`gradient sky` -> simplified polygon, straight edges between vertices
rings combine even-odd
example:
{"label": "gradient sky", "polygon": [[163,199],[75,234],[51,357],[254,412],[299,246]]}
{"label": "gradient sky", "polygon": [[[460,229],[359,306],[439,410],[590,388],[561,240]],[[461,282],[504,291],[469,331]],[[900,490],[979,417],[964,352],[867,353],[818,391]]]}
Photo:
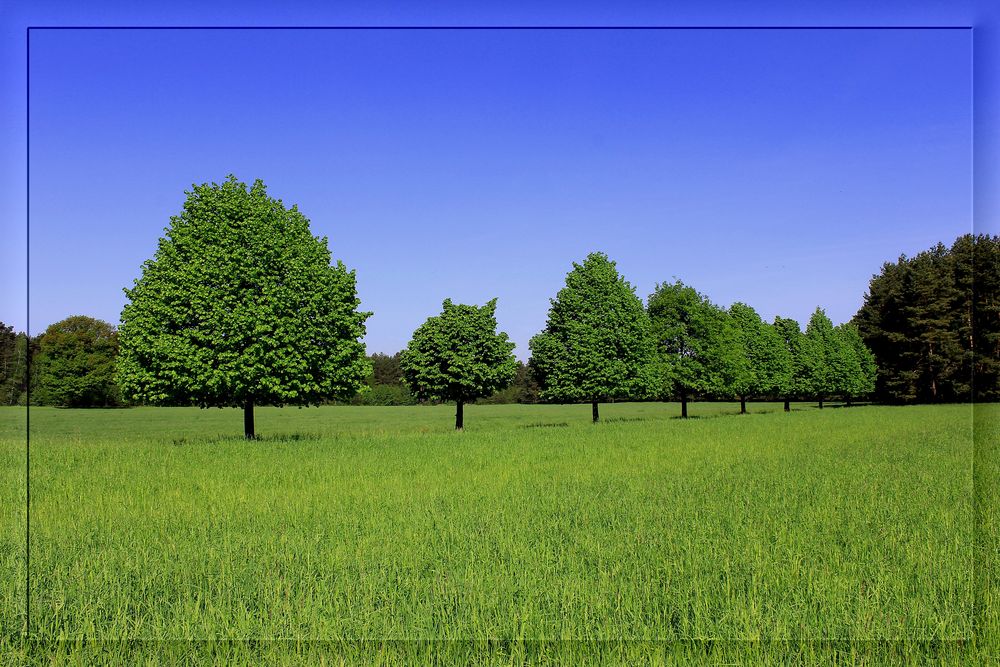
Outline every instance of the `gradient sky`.
{"label": "gradient sky", "polygon": [[[607,252],[644,299],[658,282],[680,278],[722,305],[746,301],[769,320],[779,313],[804,321],[818,304],[838,323],[852,317],[880,264],[972,230],[972,32],[965,30],[347,31],[32,30],[30,54],[31,330],[37,332],[59,319],[79,312],[117,323],[124,295],[193,182],[220,181],[231,171],[243,180],[264,179],[272,195],[299,206],[318,235],[328,236],[334,256],[356,270],[363,308],[371,311],[368,351],[395,352],[446,297],[474,304],[499,296],[498,320],[527,358],[527,340],[544,325],[548,305],[572,264],[594,249]],[[25,317],[13,308],[0,319],[23,329]]]}

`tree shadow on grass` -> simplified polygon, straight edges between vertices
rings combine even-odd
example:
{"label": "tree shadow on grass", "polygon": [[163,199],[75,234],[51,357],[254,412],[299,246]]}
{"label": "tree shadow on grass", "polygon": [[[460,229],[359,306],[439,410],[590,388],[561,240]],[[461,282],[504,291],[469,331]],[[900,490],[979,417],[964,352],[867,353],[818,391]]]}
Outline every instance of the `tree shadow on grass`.
{"label": "tree shadow on grass", "polygon": [[253,442],[274,443],[309,442],[321,440],[324,436],[318,433],[275,433],[277,434],[259,435],[250,441],[239,435],[219,435],[204,437],[176,437],[171,439],[171,445],[180,446],[200,444],[245,443]]}

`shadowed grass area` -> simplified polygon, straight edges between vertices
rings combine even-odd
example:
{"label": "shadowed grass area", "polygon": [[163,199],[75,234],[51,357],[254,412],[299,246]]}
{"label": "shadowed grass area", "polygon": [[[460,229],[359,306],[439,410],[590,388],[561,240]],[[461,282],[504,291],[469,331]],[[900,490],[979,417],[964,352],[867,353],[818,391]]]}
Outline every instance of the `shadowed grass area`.
{"label": "shadowed grass area", "polygon": [[[39,641],[70,640],[34,648],[46,659],[128,648],[136,658],[169,644],[82,644],[87,640],[214,640],[203,644],[177,642],[177,653],[205,651],[209,660],[295,661],[307,650],[359,663],[416,663],[437,650],[440,660],[465,662],[462,645],[499,664],[599,657],[625,662],[755,662],[961,663],[971,645],[981,657],[996,654],[996,643],[968,641],[974,629],[997,629],[995,568],[973,567],[973,558],[996,564],[996,491],[983,492],[983,475],[997,479],[996,448],[977,451],[978,504],[973,503],[971,410],[969,406],[827,409],[803,406],[786,415],[779,404],[751,404],[751,415],[738,416],[736,404],[693,404],[691,414],[721,418],[677,421],[678,406],[659,404],[602,405],[602,424],[589,424],[589,406],[467,406],[466,433],[453,433],[452,407],[258,409],[259,441],[242,441],[238,410],[144,409],[99,411],[32,409],[31,632]],[[12,412],[0,412],[6,498],[17,498],[18,442]],[[24,594],[23,587],[4,590],[4,628],[20,627]],[[24,539],[23,514],[5,513],[8,546]],[[5,573],[23,566],[14,548],[3,551]],[[982,406],[978,421],[995,423],[996,406]],[[226,640],[277,640],[248,646]],[[288,640],[326,640],[306,646]]]}

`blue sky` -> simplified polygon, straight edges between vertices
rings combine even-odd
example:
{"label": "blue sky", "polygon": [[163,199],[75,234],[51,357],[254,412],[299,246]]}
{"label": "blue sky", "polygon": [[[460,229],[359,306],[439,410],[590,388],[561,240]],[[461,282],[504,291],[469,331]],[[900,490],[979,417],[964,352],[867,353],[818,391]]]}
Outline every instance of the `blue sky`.
{"label": "blue sky", "polygon": [[[972,230],[972,32],[960,30],[352,31],[154,31],[31,31],[31,329],[36,332],[67,315],[82,313],[117,322],[124,295],[192,183],[223,179],[230,171],[245,180],[263,178],[272,195],[299,206],[338,257],[357,271],[363,307],[376,313],[369,321],[368,350],[394,353],[446,297],[475,304],[499,296],[498,319],[526,359],[528,338],[543,326],[548,305],[571,265],[593,250],[606,251],[644,298],[658,282],[680,278],[722,304],[747,301],[769,319],[778,313],[804,320],[818,304],[837,322],[851,318],[880,263]],[[23,302],[5,295],[0,320],[24,328]],[[4,208],[16,212],[13,171],[8,158]],[[5,266],[17,267],[16,242],[2,249]],[[209,15],[201,24],[218,24],[221,15]]]}

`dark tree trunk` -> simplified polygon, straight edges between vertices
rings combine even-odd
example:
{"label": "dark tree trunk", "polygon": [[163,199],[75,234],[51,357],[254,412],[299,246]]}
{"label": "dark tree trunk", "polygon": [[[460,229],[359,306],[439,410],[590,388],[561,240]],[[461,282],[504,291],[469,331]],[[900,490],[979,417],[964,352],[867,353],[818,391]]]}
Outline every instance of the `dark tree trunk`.
{"label": "dark tree trunk", "polygon": [[255,438],[254,415],[254,403],[252,400],[248,400],[245,404],[244,409],[244,423],[245,439],[251,440]]}
{"label": "dark tree trunk", "polygon": [[823,409],[823,400],[824,399],[820,398],[818,400],[818,405],[819,409]]}
{"label": "dark tree trunk", "polygon": [[686,394],[681,394],[681,417],[686,419],[688,416],[687,402],[687,398]]}
{"label": "dark tree trunk", "polygon": [[456,406],[456,421],[455,426],[456,430],[464,430],[464,401],[457,401]]}
{"label": "dark tree trunk", "polygon": [[747,413],[746,408],[746,397],[741,396],[740,399],[740,414],[745,414]]}
{"label": "dark tree trunk", "polygon": [[847,407],[851,407],[852,406],[852,402],[850,398],[847,398],[846,401],[846,405]]}
{"label": "dark tree trunk", "polygon": [[597,401],[592,401],[592,419],[595,424],[599,421],[599,409]]}
{"label": "dark tree trunk", "polygon": [[790,400],[786,398],[784,402],[784,411],[786,412],[790,412]]}

